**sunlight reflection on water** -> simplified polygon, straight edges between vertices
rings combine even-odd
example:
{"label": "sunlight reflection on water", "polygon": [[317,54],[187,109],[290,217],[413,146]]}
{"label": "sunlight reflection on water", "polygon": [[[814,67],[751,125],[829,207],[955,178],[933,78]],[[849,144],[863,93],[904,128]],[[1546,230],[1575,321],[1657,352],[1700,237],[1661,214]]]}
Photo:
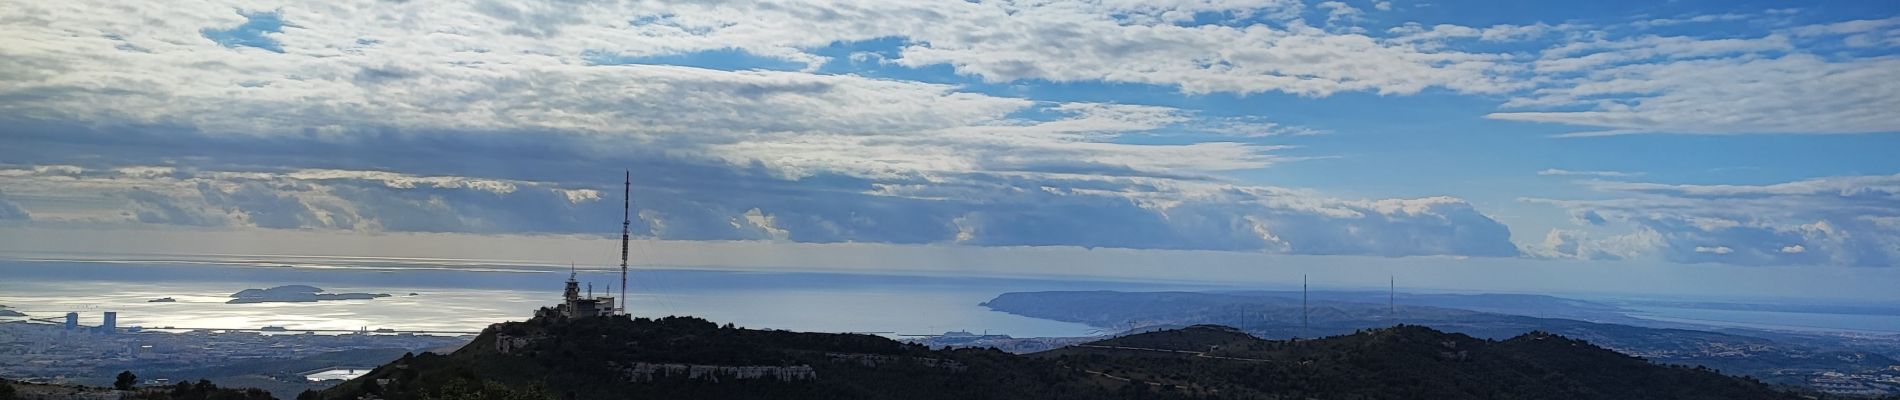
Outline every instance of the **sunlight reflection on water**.
{"label": "sunlight reflection on water", "polygon": [[[295,268],[202,264],[178,264],[0,261],[0,299],[0,303],[38,318],[57,318],[69,311],[81,311],[83,324],[97,324],[102,311],[118,311],[121,327],[257,328],[274,325],[294,329],[372,329],[474,331],[496,322],[527,319],[535,308],[556,303],[567,271],[466,271],[440,268],[408,269]],[[1096,329],[1083,325],[1022,317],[989,310],[977,305],[1005,291],[1128,288],[1147,285],[979,278],[900,277],[847,274],[732,272],[698,270],[638,270],[629,305],[637,316],[691,315],[742,326],[807,331],[932,334],[955,330],[1029,336],[1083,336]],[[333,293],[359,292],[392,294],[389,298],[304,303],[225,304],[237,290],[292,284],[312,285]],[[582,280],[596,282],[598,294],[605,295],[607,283],[619,281],[616,273],[596,271],[582,273]],[[165,297],[176,298],[176,302],[146,302]]]}

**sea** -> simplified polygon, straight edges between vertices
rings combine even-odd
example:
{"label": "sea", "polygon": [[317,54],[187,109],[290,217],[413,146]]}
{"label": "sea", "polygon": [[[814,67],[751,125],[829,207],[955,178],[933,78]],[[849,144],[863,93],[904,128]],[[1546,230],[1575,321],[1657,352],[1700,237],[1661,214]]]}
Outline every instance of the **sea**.
{"label": "sea", "polygon": [[[41,260],[0,260],[0,304],[35,319],[58,320],[69,312],[79,312],[84,325],[98,325],[105,311],[117,312],[118,326],[154,329],[253,329],[281,327],[289,329],[473,332],[498,322],[528,320],[537,308],[557,304],[570,273],[569,267],[496,265],[462,266],[435,263],[335,262],[92,260]],[[635,317],[693,316],[744,327],[816,332],[856,332],[889,335],[928,335],[956,331],[1030,337],[1088,336],[1104,333],[1100,327],[1025,317],[990,310],[980,304],[1004,292],[1051,290],[1198,290],[1205,286],[1140,282],[815,272],[664,268],[636,268],[632,273],[627,307]],[[227,304],[237,291],[285,285],[310,285],[331,293],[375,293],[392,295],[386,298],[295,303]],[[620,281],[617,267],[576,268],[572,274],[596,295],[603,296]]]}
{"label": "sea", "polygon": [[[155,329],[257,329],[265,327],[343,331],[389,329],[400,331],[475,332],[497,322],[527,320],[537,308],[557,304],[570,272],[596,295],[606,296],[619,281],[618,268],[494,263],[467,263],[409,259],[283,259],[267,257],[224,257],[207,259],[140,260],[0,259],[0,305],[43,321],[57,321],[69,312],[78,312],[84,325],[98,325],[105,311],[117,312],[119,326]],[[693,316],[744,327],[814,332],[858,332],[893,336],[938,334],[955,331],[1029,337],[1091,336],[1108,333],[1105,328],[1019,316],[991,310],[980,304],[1006,292],[1058,290],[1188,291],[1237,289],[1206,283],[1085,280],[1061,278],[988,277],[847,272],[644,267],[633,269],[627,306],[636,317]],[[1686,307],[1624,306],[1629,316],[1672,323],[1794,331],[1825,331],[1888,334],[1900,333],[1900,315],[1718,310]],[[299,303],[228,304],[236,291],[306,284],[333,293],[375,293],[392,295],[386,298]]]}
{"label": "sea", "polygon": [[1676,323],[1783,331],[1810,332],[1832,332],[1890,334],[1900,334],[1900,315],[1886,315],[1855,313],[1792,312],[1780,311],[1736,310],[1684,307],[1627,307],[1630,316],[1646,319]]}

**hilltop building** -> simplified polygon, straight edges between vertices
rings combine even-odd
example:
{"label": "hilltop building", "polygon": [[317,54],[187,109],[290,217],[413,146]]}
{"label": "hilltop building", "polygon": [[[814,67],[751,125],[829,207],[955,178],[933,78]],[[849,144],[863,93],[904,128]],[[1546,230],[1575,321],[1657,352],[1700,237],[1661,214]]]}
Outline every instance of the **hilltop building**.
{"label": "hilltop building", "polygon": [[610,316],[615,314],[615,298],[610,296],[598,297],[591,297],[591,287],[587,297],[583,297],[580,292],[579,283],[576,279],[576,274],[571,272],[570,277],[566,282],[564,292],[564,302],[555,309],[561,317],[569,319],[588,317]]}
{"label": "hilltop building", "polygon": [[621,299],[611,296],[612,286],[607,287],[608,296],[593,296],[591,283],[584,298],[581,293],[577,275],[571,268],[570,276],[565,285],[563,303],[552,308],[543,308],[537,311],[537,317],[558,317],[568,319],[620,315],[625,314],[625,303],[616,303],[617,300],[624,301],[627,282],[630,215],[630,197],[631,175],[628,170],[623,183],[623,213],[621,245]]}

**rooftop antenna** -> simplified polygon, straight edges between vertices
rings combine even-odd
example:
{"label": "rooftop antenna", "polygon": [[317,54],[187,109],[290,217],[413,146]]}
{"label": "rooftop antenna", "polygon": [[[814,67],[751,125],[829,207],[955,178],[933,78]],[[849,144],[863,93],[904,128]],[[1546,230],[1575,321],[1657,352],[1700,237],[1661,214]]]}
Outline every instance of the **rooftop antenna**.
{"label": "rooftop antenna", "polygon": [[570,263],[570,275],[564,286],[564,296],[565,303],[562,307],[567,307],[572,305],[574,301],[580,297],[580,293],[577,280],[577,271],[574,264]]}
{"label": "rooftop antenna", "polygon": [[1302,327],[1301,336],[1306,336],[1309,330],[1308,303],[1308,282],[1307,275],[1302,275]]}
{"label": "rooftop antenna", "polygon": [[623,225],[621,249],[621,292],[617,309],[622,314],[627,314],[625,303],[627,299],[626,295],[628,268],[628,252],[630,236],[630,193],[631,177],[630,170],[626,170],[623,185]]}

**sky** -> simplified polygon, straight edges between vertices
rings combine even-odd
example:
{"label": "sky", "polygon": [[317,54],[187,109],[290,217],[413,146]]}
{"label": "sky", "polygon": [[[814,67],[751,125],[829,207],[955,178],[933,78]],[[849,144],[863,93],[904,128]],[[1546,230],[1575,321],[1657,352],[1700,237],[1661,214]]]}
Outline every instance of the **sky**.
{"label": "sky", "polygon": [[1460,262],[1485,265],[1458,278],[1465,289],[1617,290],[1617,280],[1676,276],[1643,291],[1738,295],[1889,297],[1900,273],[1900,4],[1889,2],[1614,1],[1572,2],[1201,0],[1137,1],[396,1],[135,3],[83,1],[0,3],[0,239],[0,251],[215,253],[465,257],[612,264],[616,248],[575,255],[560,241],[596,243],[618,232],[621,171],[632,170],[633,233],[652,255],[641,265],[832,266],[1089,277],[1172,278],[1204,266],[1197,279],[1362,263],[1380,271],[1458,271]]}

